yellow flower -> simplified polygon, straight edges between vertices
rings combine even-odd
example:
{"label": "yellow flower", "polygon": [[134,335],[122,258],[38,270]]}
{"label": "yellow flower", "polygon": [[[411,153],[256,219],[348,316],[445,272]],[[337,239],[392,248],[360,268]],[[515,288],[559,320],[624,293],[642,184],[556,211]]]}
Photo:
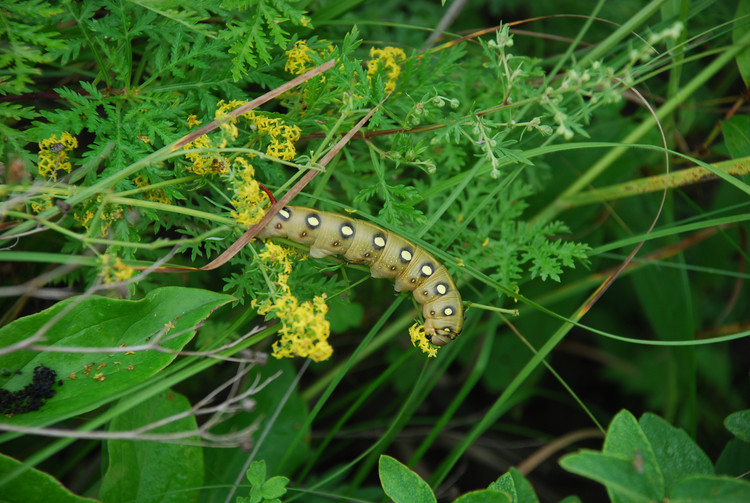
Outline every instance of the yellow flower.
{"label": "yellow flower", "polygon": [[325,302],[325,295],[316,297],[312,300],[301,303],[292,294],[288,282],[292,262],[289,251],[278,245],[268,242],[258,258],[267,266],[267,272],[275,287],[266,299],[254,299],[251,304],[262,315],[272,314],[280,320],[282,326],[279,330],[280,339],[273,343],[273,356],[277,358],[308,357],[317,362],[327,360],[334,350],[327,341],[330,335],[330,324],[325,318],[328,308]]}
{"label": "yellow flower", "polygon": [[99,273],[99,276],[103,277],[103,284],[110,284],[120,282],[129,279],[135,272],[133,268],[123,263],[119,257],[114,257],[114,261],[111,255],[107,254],[101,256],[102,269]]}
{"label": "yellow flower", "polygon": [[208,151],[202,152],[185,153],[185,157],[193,163],[186,168],[197,175],[221,174],[225,174],[229,172],[229,163],[224,157],[215,152],[209,151],[213,148],[213,144],[208,135],[202,135],[191,142],[185,145],[184,149],[205,149]]}
{"label": "yellow flower", "polygon": [[409,329],[409,332],[412,343],[416,348],[418,346],[423,353],[427,353],[429,357],[436,357],[437,353],[438,347],[433,345],[426,337],[423,324],[414,323]]}
{"label": "yellow flower", "polygon": [[79,146],[76,138],[72,136],[69,132],[64,131],[59,140],[55,134],[39,142],[38,169],[40,176],[56,181],[59,172],[64,171],[70,174],[72,167],[71,163],[68,160],[68,153]]}
{"label": "yellow flower", "polygon": [[290,50],[285,52],[287,59],[285,66],[285,70],[286,72],[299,75],[304,73],[313,68],[311,54],[314,51],[308,47],[307,42],[303,40],[298,40]]}
{"label": "yellow flower", "polygon": [[52,202],[52,198],[49,194],[42,197],[40,202],[34,200],[31,204],[32,210],[36,213],[40,213],[45,210],[51,208],[53,204]]}
{"label": "yellow flower", "polygon": [[237,157],[233,163],[234,176],[233,185],[235,196],[231,201],[235,208],[231,213],[232,217],[240,224],[249,227],[260,221],[263,217],[266,211],[263,204],[268,200],[267,195],[260,189],[260,185],[254,178],[254,168],[245,157]]}
{"label": "yellow flower", "polygon": [[98,214],[98,219],[101,225],[101,235],[105,236],[112,223],[123,218],[123,210],[120,205],[114,204],[102,205],[102,197],[100,194],[95,201],[91,200],[81,209],[75,212],[73,216],[82,226],[89,230],[91,222]]}
{"label": "yellow flower", "polygon": [[[159,202],[165,204],[172,204],[172,202],[169,198],[166,193],[163,189],[159,188],[160,189],[152,189],[145,192],[144,195],[146,199],[156,202]],[[134,181],[135,185],[138,187],[146,187],[150,185],[148,181],[142,175],[138,175]]]}
{"label": "yellow flower", "polygon": [[194,127],[199,125],[203,122],[199,120],[198,120],[196,115],[193,114],[188,117],[187,124],[188,122],[188,127],[192,129]]}
{"label": "yellow flower", "polygon": [[372,86],[372,80],[377,74],[382,72],[387,78],[385,89],[386,92],[393,92],[396,86],[396,82],[401,71],[400,62],[406,59],[406,55],[402,49],[388,46],[382,49],[371,48],[370,53],[371,60],[367,62],[367,78]]}

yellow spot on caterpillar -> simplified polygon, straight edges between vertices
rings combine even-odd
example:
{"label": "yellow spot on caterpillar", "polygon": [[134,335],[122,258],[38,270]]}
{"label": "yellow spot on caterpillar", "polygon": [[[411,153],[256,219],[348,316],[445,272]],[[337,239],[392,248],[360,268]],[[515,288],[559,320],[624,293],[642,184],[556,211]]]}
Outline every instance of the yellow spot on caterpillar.
{"label": "yellow spot on caterpillar", "polygon": [[446,307],[443,312],[444,315],[447,316],[452,316],[454,313],[453,309],[450,307]]}
{"label": "yellow spot on caterpillar", "polygon": [[347,225],[343,225],[345,226],[342,226],[341,231],[342,235],[347,236],[351,236],[354,234],[354,230],[351,226]]}
{"label": "yellow spot on caterpillar", "polygon": [[424,264],[421,269],[421,273],[425,276],[430,276],[432,275],[434,271],[431,265],[427,264]]}
{"label": "yellow spot on caterpillar", "polygon": [[441,295],[445,295],[446,294],[448,290],[445,284],[441,283],[436,286],[436,292]]}
{"label": "yellow spot on caterpillar", "polygon": [[316,227],[320,225],[320,221],[317,217],[313,216],[309,216],[307,219],[307,223],[312,227]]}
{"label": "yellow spot on caterpillar", "polygon": [[290,218],[290,214],[287,210],[283,209],[282,209],[279,211],[279,215],[285,219],[286,219]]}
{"label": "yellow spot on caterpillar", "polygon": [[407,262],[411,261],[411,260],[413,257],[412,253],[408,250],[405,249],[401,251],[401,257],[403,261]]}
{"label": "yellow spot on caterpillar", "polygon": [[276,229],[280,229],[282,228],[282,224],[281,223],[277,223],[275,226]]}
{"label": "yellow spot on caterpillar", "polygon": [[375,245],[382,248],[383,247],[385,247],[386,243],[385,239],[383,237],[379,236],[376,236],[373,241]]}

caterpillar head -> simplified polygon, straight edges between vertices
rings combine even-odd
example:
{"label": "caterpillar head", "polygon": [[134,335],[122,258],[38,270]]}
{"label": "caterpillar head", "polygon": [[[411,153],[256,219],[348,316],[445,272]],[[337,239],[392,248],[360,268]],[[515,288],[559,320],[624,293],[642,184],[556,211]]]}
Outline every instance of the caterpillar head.
{"label": "caterpillar head", "polygon": [[449,326],[435,326],[435,320],[444,325],[445,320],[436,320],[428,319],[425,323],[425,334],[434,346],[445,346],[461,333],[457,331]]}

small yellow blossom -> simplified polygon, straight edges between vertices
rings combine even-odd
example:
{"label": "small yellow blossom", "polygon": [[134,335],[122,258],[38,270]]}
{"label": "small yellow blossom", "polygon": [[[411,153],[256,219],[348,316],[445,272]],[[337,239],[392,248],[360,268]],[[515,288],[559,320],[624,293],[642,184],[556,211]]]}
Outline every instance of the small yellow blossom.
{"label": "small yellow blossom", "polygon": [[46,195],[42,197],[41,201],[33,201],[31,204],[32,211],[38,214],[52,207],[53,205],[52,200],[52,196]]}
{"label": "small yellow blossom", "polygon": [[221,174],[225,174],[229,172],[229,162],[220,154],[210,151],[214,148],[212,140],[207,135],[202,135],[191,142],[185,145],[184,149],[207,149],[203,152],[198,152],[186,153],[185,157],[193,163],[186,168],[197,175]]}
{"label": "small yellow blossom", "polygon": [[427,353],[429,357],[436,357],[437,353],[438,347],[433,345],[427,338],[425,334],[424,324],[414,323],[409,329],[410,338],[414,347],[418,346],[423,353]]}
{"label": "small yellow blossom", "polygon": [[56,181],[59,173],[63,171],[70,173],[72,166],[68,159],[68,153],[79,146],[76,138],[66,131],[62,133],[61,138],[58,140],[55,134],[39,142],[38,167],[39,175],[50,180]]}
{"label": "small yellow blossom", "polygon": [[[164,190],[160,188],[148,190],[144,193],[144,197],[149,200],[165,204],[171,204],[172,202],[169,198]],[[138,175],[134,181],[135,185],[141,188],[149,186],[150,184],[146,178],[142,175]]]}
{"label": "small yellow blossom", "polygon": [[381,49],[371,47],[370,54],[371,59],[367,62],[367,75],[368,81],[372,84],[372,79],[380,72],[388,78],[385,85],[385,91],[390,93],[395,90],[397,80],[401,71],[400,62],[406,59],[406,55],[402,49],[388,46]]}
{"label": "small yellow blossom", "polygon": [[285,52],[287,59],[285,66],[285,71],[297,75],[305,73],[313,68],[312,59],[310,55],[313,51],[312,49],[308,47],[307,42],[303,40],[296,41],[292,48]]}
{"label": "small yellow blossom", "polygon": [[75,220],[79,222],[84,227],[89,231],[92,220],[98,215],[101,226],[101,235],[105,236],[112,223],[123,218],[123,210],[121,206],[114,204],[102,205],[102,197],[100,194],[95,201],[90,201],[80,209],[73,214]]}
{"label": "small yellow blossom", "polygon": [[198,120],[196,115],[193,114],[188,117],[187,123],[189,128],[191,129],[196,126],[200,125],[203,121]]}
{"label": "small yellow blossom", "polygon": [[254,168],[246,158],[240,156],[234,159],[233,166],[232,164],[234,175],[233,185],[235,196],[231,201],[235,208],[231,213],[232,217],[241,225],[249,227],[260,221],[263,217],[266,211],[264,204],[268,199],[267,195],[261,189],[259,184],[254,177]]}
{"label": "small yellow blossom", "polygon": [[287,281],[292,270],[292,261],[289,251],[278,245],[268,242],[258,258],[267,266],[267,272],[274,285],[273,291],[264,299],[254,299],[251,304],[262,315],[273,314],[281,321],[280,339],[273,343],[273,356],[277,358],[308,357],[317,362],[327,360],[334,351],[328,342],[330,334],[330,324],[325,318],[328,308],[325,302],[325,295],[315,297],[314,300],[300,303],[292,294]]}
{"label": "small yellow blossom", "polygon": [[99,274],[103,279],[103,284],[110,284],[120,282],[129,279],[135,272],[133,268],[123,263],[119,257],[112,257],[109,253],[101,256],[102,268]]}

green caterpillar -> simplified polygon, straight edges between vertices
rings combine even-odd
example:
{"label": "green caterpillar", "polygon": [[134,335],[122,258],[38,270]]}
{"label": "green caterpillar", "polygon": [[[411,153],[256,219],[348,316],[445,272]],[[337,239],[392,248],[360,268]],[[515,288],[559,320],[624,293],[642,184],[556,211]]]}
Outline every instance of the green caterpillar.
{"label": "green caterpillar", "polygon": [[395,291],[412,291],[415,299],[421,306],[425,324],[425,335],[435,346],[443,346],[459,335],[463,327],[464,315],[461,297],[447,269],[430,254],[399,235],[365,221],[306,207],[288,206],[280,210],[268,224],[259,232],[258,237],[265,238],[281,237],[310,246],[310,255],[315,259],[335,254],[343,255],[345,260],[352,263],[369,265],[372,277],[395,278]]}

